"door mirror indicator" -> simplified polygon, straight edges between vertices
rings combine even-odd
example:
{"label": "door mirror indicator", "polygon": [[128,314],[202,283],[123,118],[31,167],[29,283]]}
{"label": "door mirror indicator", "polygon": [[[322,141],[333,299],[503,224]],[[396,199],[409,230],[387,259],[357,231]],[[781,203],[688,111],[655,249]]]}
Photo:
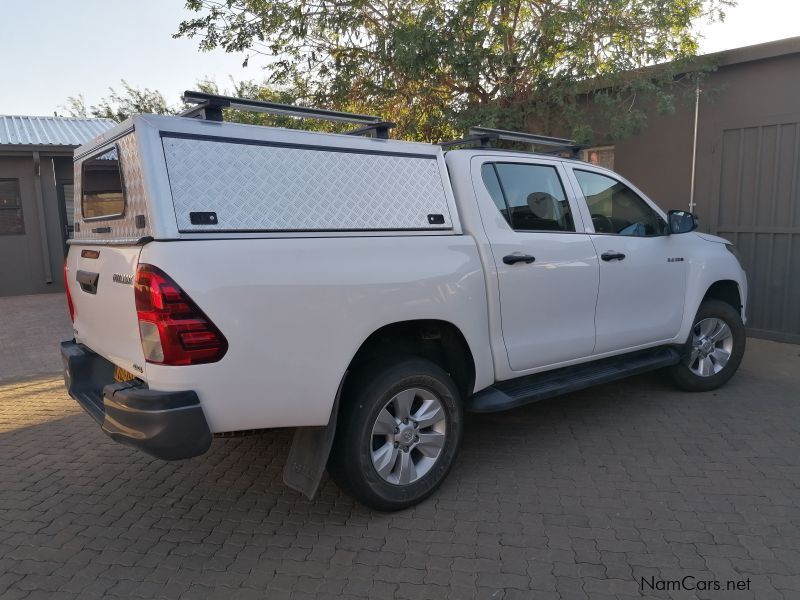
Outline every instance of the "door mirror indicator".
{"label": "door mirror indicator", "polygon": [[691,212],[680,210],[670,210],[668,214],[668,218],[670,233],[677,234],[687,233],[697,229],[698,225],[697,217]]}

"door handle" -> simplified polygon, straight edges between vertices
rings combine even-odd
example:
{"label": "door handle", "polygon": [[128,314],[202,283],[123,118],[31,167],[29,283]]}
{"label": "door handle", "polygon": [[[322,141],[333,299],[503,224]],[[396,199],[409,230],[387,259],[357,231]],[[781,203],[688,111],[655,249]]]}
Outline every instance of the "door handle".
{"label": "door handle", "polygon": [[602,260],[606,261],[619,260],[625,260],[626,255],[622,253],[614,251],[606,251],[601,256]]}
{"label": "door handle", "polygon": [[99,277],[99,273],[96,273],[82,270],[78,270],[76,274],[76,279],[80,285],[81,289],[85,292],[92,294],[97,294],[97,285]]}
{"label": "door handle", "polygon": [[535,262],[535,257],[525,254],[511,254],[503,257],[503,263],[510,265],[521,262],[528,264]]}

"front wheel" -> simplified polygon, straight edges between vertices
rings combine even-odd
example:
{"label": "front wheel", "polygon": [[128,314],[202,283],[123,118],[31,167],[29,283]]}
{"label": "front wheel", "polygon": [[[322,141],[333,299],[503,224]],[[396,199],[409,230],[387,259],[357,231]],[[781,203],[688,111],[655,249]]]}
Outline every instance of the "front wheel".
{"label": "front wheel", "polygon": [[463,423],[463,408],[458,390],[446,372],[427,360],[413,358],[369,365],[356,372],[344,395],[330,466],[333,478],[360,501],[371,508],[387,511],[399,510],[416,504],[432,494],[449,472],[461,443]]}
{"label": "front wheel", "polygon": [[716,300],[706,300],[700,306],[687,344],[686,357],[677,365],[670,368],[670,374],[674,382],[681,388],[688,391],[707,391],[719,388],[731,378],[738,368],[744,355],[746,337],[744,325],[739,312],[727,303]]}

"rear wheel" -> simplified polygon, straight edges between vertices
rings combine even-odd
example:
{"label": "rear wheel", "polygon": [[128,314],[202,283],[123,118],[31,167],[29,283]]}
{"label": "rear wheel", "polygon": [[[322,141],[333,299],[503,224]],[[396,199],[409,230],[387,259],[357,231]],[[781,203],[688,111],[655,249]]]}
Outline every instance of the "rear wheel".
{"label": "rear wheel", "polygon": [[463,410],[458,390],[446,372],[427,360],[412,358],[372,364],[355,372],[344,396],[330,465],[334,479],[368,507],[386,511],[399,510],[416,504],[434,492],[449,472],[460,445],[462,434]]}
{"label": "rear wheel", "polygon": [[688,391],[707,391],[719,388],[731,378],[738,368],[744,354],[746,334],[739,312],[727,303],[716,300],[706,300],[700,305],[687,345],[686,356],[682,362],[670,368],[670,374],[674,382],[680,387]]}

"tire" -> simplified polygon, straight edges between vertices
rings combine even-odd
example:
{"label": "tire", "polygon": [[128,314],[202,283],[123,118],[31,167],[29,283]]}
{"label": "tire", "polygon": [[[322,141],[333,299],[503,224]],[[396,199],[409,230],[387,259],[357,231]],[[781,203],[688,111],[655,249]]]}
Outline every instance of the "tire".
{"label": "tire", "polygon": [[[389,361],[373,362],[353,373],[345,389],[329,466],[331,474],[338,484],[368,507],[382,511],[395,511],[415,505],[431,495],[445,479],[457,455],[463,435],[463,408],[459,392],[449,375],[432,362],[417,358],[402,358]],[[407,413],[409,422],[402,422]]]}
{"label": "tire", "polygon": [[[686,356],[679,364],[670,368],[669,373],[674,383],[683,390],[697,392],[714,390],[725,384],[736,372],[744,355],[746,340],[745,328],[739,312],[729,304],[718,300],[706,300],[701,304],[693,324],[692,330],[686,344]],[[727,332],[721,325],[727,326]],[[727,353],[727,360],[723,359]]]}

